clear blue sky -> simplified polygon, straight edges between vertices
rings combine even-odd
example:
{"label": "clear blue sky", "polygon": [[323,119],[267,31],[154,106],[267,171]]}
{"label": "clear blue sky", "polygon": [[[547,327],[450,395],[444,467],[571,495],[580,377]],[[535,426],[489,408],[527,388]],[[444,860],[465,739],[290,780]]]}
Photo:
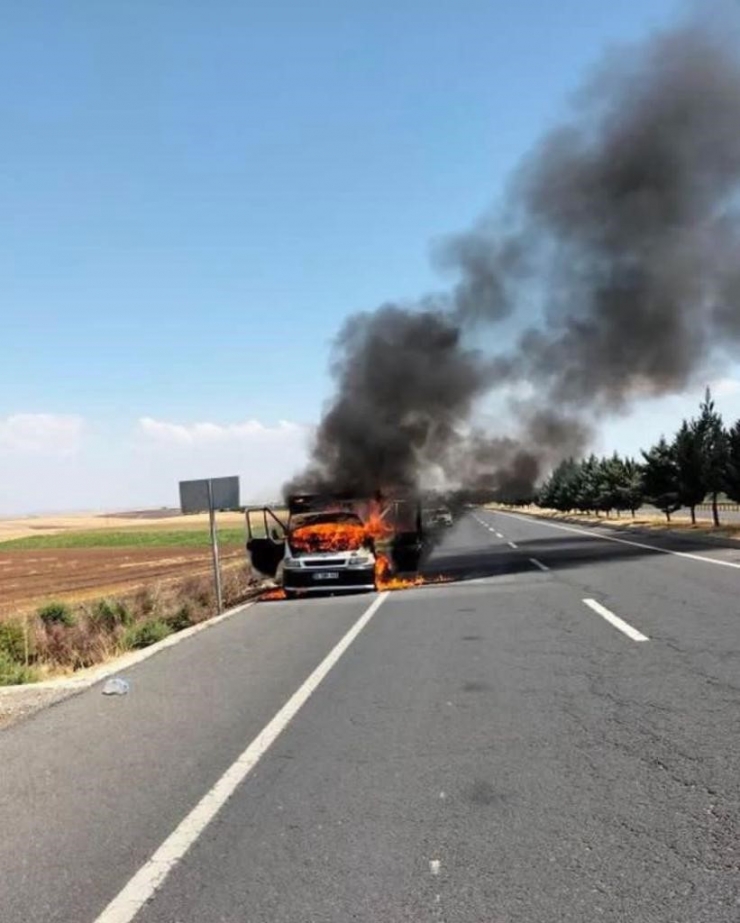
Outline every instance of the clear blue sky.
{"label": "clear blue sky", "polygon": [[226,426],[252,419],[273,428],[280,420],[314,423],[330,390],[326,372],[329,342],[345,314],[440,285],[428,261],[430,240],[465,227],[497,197],[508,173],[539,135],[565,111],[569,96],[608,43],[638,38],[670,19],[677,5],[669,0],[624,0],[620,3],[538,0],[399,0],[254,3],[192,0],[65,0],[44,4],[5,0],[0,33],[2,140],[0,147],[0,297],[1,301],[0,424],[17,414],[73,417],[83,422],[96,468],[114,478],[115,439],[127,439],[142,416],[185,426],[203,420]]}

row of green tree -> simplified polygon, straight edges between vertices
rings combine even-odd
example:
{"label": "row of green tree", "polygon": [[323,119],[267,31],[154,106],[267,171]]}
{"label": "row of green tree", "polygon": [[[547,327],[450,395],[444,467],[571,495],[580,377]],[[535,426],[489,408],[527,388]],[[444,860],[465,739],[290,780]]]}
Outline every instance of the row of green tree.
{"label": "row of green tree", "polygon": [[720,524],[718,498],[722,495],[740,504],[740,419],[730,428],[725,426],[708,389],[697,417],[684,421],[670,443],[664,436],[651,449],[641,452],[643,458],[639,461],[615,455],[601,459],[594,455],[582,460],[568,459],[562,462],[540,488],[536,499],[537,505],[562,511],[605,512],[636,511],[641,505],[648,503],[663,511],[669,521],[672,513],[684,507],[689,507],[693,523],[697,505],[710,498],[715,526]]}

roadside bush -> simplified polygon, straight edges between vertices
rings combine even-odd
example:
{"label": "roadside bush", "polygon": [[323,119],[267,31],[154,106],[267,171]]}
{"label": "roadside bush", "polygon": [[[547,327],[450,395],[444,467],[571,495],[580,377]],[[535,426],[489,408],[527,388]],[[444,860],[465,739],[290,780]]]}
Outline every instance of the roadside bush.
{"label": "roadside bush", "polygon": [[160,641],[172,633],[172,628],[163,619],[152,619],[134,624],[127,629],[121,640],[121,646],[125,649],[142,649]]}
{"label": "roadside bush", "polygon": [[0,652],[0,686],[23,684],[34,682],[38,679],[36,670],[12,659],[5,652]]}
{"label": "roadside bush", "polygon": [[75,670],[85,668],[101,662],[113,654],[117,646],[116,638],[89,619],[82,619],[71,626],[56,623],[48,625],[38,635],[36,641],[37,659],[46,662],[53,666]]}
{"label": "roadside bush", "polygon": [[126,605],[122,601],[103,599],[96,602],[91,609],[89,616],[91,624],[112,633],[119,627],[129,627],[133,622],[133,618]]}
{"label": "roadside bush", "polygon": [[165,617],[164,622],[173,632],[178,632],[193,625],[194,623],[191,607],[186,603],[181,606],[173,613]]}
{"label": "roadside bush", "polygon": [[60,625],[67,627],[72,627],[75,623],[75,618],[70,608],[67,604],[60,602],[51,602],[40,608],[37,613],[39,618],[45,626]]}
{"label": "roadside bush", "polygon": [[183,582],[178,592],[179,597],[185,599],[189,602],[203,608],[211,609],[215,609],[215,595],[213,587],[212,579],[208,577],[191,577]]}
{"label": "roadside bush", "polygon": [[[29,624],[28,655],[34,666],[32,670],[25,666],[26,652],[23,620],[17,619],[0,621],[0,684],[31,682],[38,680],[38,670],[64,672],[86,668],[105,661],[125,651],[145,648],[177,632],[203,621],[216,614],[215,592],[209,575],[202,575],[175,582],[142,587],[124,600],[104,598],[76,608],[60,601],[52,601],[41,607]],[[224,606],[232,606],[249,597],[253,582],[243,568],[230,568],[223,575]]]}
{"label": "roadside bush", "polygon": [[224,607],[229,608],[239,604],[248,598],[251,587],[248,574],[245,570],[239,569],[230,569],[223,575],[222,586],[222,591]]}
{"label": "roadside bush", "polygon": [[155,611],[157,600],[155,593],[148,587],[141,587],[136,593],[132,600],[133,608],[143,616],[150,616]]}
{"label": "roadside bush", "polygon": [[36,645],[39,657],[43,661],[55,667],[70,667],[75,658],[70,632],[70,628],[60,623],[51,622],[43,625],[36,635]]}
{"label": "roadside bush", "polygon": [[[4,655],[16,663],[23,664],[26,659],[26,646],[24,626],[22,622],[14,620],[0,621],[0,656]],[[30,657],[32,653],[30,639],[29,638],[29,648],[28,653]]]}

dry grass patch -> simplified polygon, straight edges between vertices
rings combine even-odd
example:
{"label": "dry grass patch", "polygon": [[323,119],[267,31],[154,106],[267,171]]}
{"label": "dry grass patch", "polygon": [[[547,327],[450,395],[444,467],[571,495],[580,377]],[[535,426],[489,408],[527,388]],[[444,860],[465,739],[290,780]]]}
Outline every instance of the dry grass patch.
{"label": "dry grass patch", "polygon": [[714,527],[709,520],[699,520],[693,525],[689,516],[674,514],[669,523],[663,514],[649,515],[641,514],[634,517],[628,514],[606,516],[574,511],[568,513],[531,506],[513,508],[498,504],[489,504],[486,508],[493,511],[514,512],[532,516],[536,518],[605,526],[615,529],[628,530],[632,528],[657,532],[679,532],[687,534],[720,538],[740,539],[740,522],[723,523],[718,527]]}
{"label": "dry grass patch", "polygon": [[[211,579],[208,575],[160,583],[140,588],[126,597],[101,599],[76,605],[51,601],[24,618],[10,618],[0,623],[0,685],[30,683],[47,676],[69,673],[107,661],[127,651],[144,648],[168,636],[212,617],[217,612]],[[256,595],[256,581],[245,567],[229,569],[223,576],[224,606],[231,607]]]}

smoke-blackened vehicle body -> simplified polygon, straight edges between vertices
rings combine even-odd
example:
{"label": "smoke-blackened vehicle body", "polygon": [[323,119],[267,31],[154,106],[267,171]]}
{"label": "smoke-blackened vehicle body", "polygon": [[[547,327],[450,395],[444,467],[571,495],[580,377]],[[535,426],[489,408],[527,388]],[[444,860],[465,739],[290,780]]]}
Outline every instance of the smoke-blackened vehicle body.
{"label": "smoke-blackened vehicle body", "polygon": [[247,510],[248,551],[253,567],[267,576],[275,578],[288,596],[333,592],[372,591],[390,574],[417,569],[422,547],[420,507],[409,497],[379,495],[371,499],[329,494],[294,494],[289,497],[287,510],[280,511],[264,508]]}

